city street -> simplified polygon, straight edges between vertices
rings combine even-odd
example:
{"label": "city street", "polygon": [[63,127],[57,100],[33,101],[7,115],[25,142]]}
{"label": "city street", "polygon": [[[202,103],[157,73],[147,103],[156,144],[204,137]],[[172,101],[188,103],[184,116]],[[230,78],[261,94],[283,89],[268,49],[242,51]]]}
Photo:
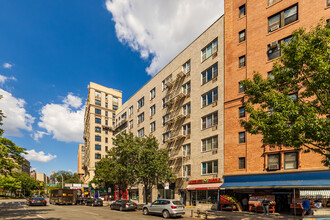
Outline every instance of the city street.
{"label": "city street", "polygon": [[[51,220],[64,219],[72,220],[76,219],[83,220],[95,220],[104,219],[119,220],[128,219],[140,220],[144,219],[149,220],[159,220],[164,219],[160,216],[144,216],[141,211],[126,211],[122,212],[114,210],[110,210],[108,206],[98,207],[84,206],[76,205],[57,205],[37,206],[28,206],[25,204],[25,200],[10,200],[6,201],[0,201],[0,219],[47,219]],[[191,219],[186,217],[183,219]]]}

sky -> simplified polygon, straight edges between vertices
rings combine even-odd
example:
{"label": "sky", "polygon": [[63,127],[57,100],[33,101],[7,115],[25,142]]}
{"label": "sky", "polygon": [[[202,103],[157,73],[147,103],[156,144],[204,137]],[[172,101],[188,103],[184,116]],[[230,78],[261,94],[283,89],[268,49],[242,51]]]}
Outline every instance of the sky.
{"label": "sky", "polygon": [[76,172],[78,144],[83,142],[83,121],[89,81],[123,91],[123,103],[130,97],[187,46],[223,14],[223,0],[76,0],[32,0],[28,1],[10,0],[0,0],[0,96],[0,108],[5,116],[2,127],[5,131],[4,137],[11,139],[16,145],[25,148],[27,153],[26,157],[31,163],[31,169],[50,175],[51,171],[65,170]]}

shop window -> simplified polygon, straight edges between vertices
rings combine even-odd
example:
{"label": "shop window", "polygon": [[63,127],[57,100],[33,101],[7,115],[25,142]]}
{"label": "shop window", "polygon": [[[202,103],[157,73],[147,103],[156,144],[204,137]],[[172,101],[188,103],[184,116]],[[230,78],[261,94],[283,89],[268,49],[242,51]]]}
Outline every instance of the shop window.
{"label": "shop window", "polygon": [[246,37],[246,33],[245,29],[239,32],[239,43],[243,42],[244,40],[245,42]]}
{"label": "shop window", "polygon": [[240,157],[239,160],[239,169],[245,169],[245,165],[246,167],[245,162],[245,157]]}
{"label": "shop window", "polygon": [[218,173],[218,160],[214,160],[216,161],[203,162],[202,165],[202,172],[203,176],[205,174],[211,174]]}
{"label": "shop window", "polygon": [[246,14],[246,8],[245,4],[239,7],[239,18],[241,18],[245,16]]}
{"label": "shop window", "polygon": [[205,129],[215,126],[218,124],[218,112],[214,112],[206,116],[202,117],[202,130]]}
{"label": "shop window", "polygon": [[208,82],[217,77],[218,75],[218,63],[216,63],[209,68],[201,73],[202,81],[201,85],[202,84],[203,85]]}
{"label": "shop window", "polygon": [[239,107],[239,118],[241,118],[245,117],[245,108],[243,107]]}
{"label": "shop window", "polygon": [[239,135],[239,141],[240,145],[241,143],[245,143],[246,141],[245,132],[240,132]]}
{"label": "shop window", "polygon": [[246,58],[244,54],[243,56],[239,57],[239,68],[245,67],[246,65]]}
{"label": "shop window", "polygon": [[202,152],[205,152],[213,150],[218,149],[218,136],[212,136],[214,137],[210,137],[208,138],[202,139]]}
{"label": "shop window", "polygon": [[291,152],[289,153],[285,153],[284,156],[284,169],[297,169],[298,167],[298,154],[295,152]]}
{"label": "shop window", "polygon": [[280,154],[272,154],[268,155],[268,170],[279,170],[280,168]]}
{"label": "shop window", "polygon": [[271,32],[276,30],[297,20],[298,20],[298,6],[297,4],[295,5],[290,7],[268,18],[268,32]]}

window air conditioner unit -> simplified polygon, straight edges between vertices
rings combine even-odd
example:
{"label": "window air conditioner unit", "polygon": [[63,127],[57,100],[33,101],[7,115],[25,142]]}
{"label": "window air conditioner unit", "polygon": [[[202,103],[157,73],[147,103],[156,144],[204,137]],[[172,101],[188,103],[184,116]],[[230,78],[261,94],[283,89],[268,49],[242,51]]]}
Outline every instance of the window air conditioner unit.
{"label": "window air conditioner unit", "polygon": [[279,169],[279,165],[277,164],[271,164],[273,165],[269,165],[268,169],[271,170],[278,170]]}
{"label": "window air conditioner unit", "polygon": [[279,29],[280,25],[278,24],[274,25],[270,28],[270,30],[271,32],[276,30]]}
{"label": "window air conditioner unit", "polygon": [[278,41],[275,41],[270,43],[270,48],[273,49],[277,47],[278,47],[279,43]]}
{"label": "window air conditioner unit", "polygon": [[217,150],[213,150],[212,153],[213,154],[217,154]]}

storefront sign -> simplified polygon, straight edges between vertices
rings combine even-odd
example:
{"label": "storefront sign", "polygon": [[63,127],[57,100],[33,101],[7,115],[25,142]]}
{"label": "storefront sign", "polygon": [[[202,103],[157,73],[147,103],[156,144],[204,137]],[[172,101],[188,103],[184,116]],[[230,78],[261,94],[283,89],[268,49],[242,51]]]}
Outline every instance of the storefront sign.
{"label": "storefront sign", "polygon": [[70,184],[66,183],[65,186],[66,187],[72,187],[72,186],[71,182]]}
{"label": "storefront sign", "polygon": [[210,179],[204,178],[205,179],[197,180],[193,180],[189,181],[189,184],[196,184],[211,183],[221,183],[221,179],[219,178]]}

